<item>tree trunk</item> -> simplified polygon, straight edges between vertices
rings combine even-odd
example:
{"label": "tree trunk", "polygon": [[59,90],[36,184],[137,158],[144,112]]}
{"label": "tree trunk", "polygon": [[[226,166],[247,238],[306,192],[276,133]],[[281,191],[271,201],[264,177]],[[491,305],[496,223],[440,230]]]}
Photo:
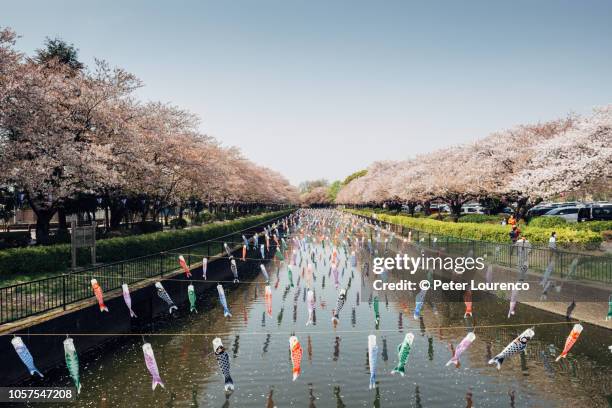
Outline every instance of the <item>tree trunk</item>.
{"label": "tree trunk", "polygon": [[65,210],[63,208],[59,208],[58,210],[58,214],[59,230],[62,231],[67,231],[68,229],[67,223]]}
{"label": "tree trunk", "polygon": [[112,205],[111,203],[110,208],[110,229],[114,230],[118,229],[121,223],[121,221],[124,215],[125,210],[119,205]]}
{"label": "tree trunk", "polygon": [[528,197],[519,197],[516,202],[517,204],[515,212],[515,218],[517,222],[521,219],[525,217],[526,213],[529,208],[528,204],[527,206],[528,201]]}
{"label": "tree trunk", "polygon": [[34,207],[32,208],[37,216],[36,229],[36,240],[37,244],[42,245],[48,245],[50,242],[50,223],[56,211],[55,209],[34,209]]}
{"label": "tree trunk", "polygon": [[453,220],[453,222],[457,222],[461,214],[462,204],[463,204],[461,200],[450,200],[448,204],[450,208],[451,212],[451,216]]}

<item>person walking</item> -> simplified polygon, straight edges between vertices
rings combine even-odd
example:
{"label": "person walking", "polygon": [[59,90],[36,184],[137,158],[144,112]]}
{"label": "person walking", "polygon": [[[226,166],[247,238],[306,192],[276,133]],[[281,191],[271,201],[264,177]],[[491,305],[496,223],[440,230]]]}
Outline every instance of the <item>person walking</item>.
{"label": "person walking", "polygon": [[513,225],[511,230],[509,234],[511,241],[513,245],[516,244],[517,241],[520,235],[520,229],[515,225]]}
{"label": "person walking", "polygon": [[555,231],[553,231],[549,239],[549,243],[548,246],[551,251],[555,251],[557,249],[557,245],[556,240],[557,240]]}
{"label": "person walking", "polygon": [[557,240],[556,233],[557,232],[553,231],[550,236],[548,244],[549,252],[549,262],[551,262],[554,258],[555,254],[557,250]]}
{"label": "person walking", "polygon": [[527,240],[525,236],[521,236],[514,245],[517,246],[518,252],[518,260],[517,264],[519,269],[519,280],[524,281],[526,274],[528,270],[529,260],[529,255],[531,251],[532,247],[531,243]]}

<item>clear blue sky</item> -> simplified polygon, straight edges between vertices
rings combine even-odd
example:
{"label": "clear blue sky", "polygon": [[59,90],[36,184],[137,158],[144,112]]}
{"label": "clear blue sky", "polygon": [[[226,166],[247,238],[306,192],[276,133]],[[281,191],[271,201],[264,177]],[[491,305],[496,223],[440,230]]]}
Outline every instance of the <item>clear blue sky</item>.
{"label": "clear blue sky", "polygon": [[342,178],[376,160],[406,158],[444,146],[469,141],[510,126],[559,117],[571,111],[585,113],[595,106],[612,102],[612,1],[437,1],[433,2],[385,1],[165,1],[2,1],[0,25],[13,27],[22,36],[17,47],[29,53],[41,45],[46,36],[58,36],[78,46],[82,61],[90,64],[96,56],[137,74],[147,86],[138,93],[144,99],[168,101],[197,113],[202,119],[202,130],[229,145],[239,145],[249,158],[284,173],[294,184],[309,178]]}

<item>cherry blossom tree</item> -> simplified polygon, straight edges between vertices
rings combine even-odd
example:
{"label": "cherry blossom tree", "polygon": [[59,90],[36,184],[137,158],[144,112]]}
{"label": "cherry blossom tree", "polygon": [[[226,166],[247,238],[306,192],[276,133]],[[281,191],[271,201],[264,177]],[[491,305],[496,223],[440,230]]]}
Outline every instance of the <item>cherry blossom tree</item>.
{"label": "cherry blossom tree", "polygon": [[610,185],[611,163],[610,119],[612,107],[597,109],[591,117],[586,118],[570,115],[566,118],[533,125],[523,125],[507,130],[494,133],[478,142],[445,148],[407,160],[395,162],[375,162],[367,169],[367,174],[345,184],[337,195],[336,202],[344,204],[370,204],[379,205],[400,202],[413,208],[419,203],[427,207],[430,202],[434,201],[447,203],[456,219],[464,203],[474,200],[499,200],[516,203],[517,216],[523,215],[529,206],[541,199],[576,190],[596,183]]}
{"label": "cherry blossom tree", "polygon": [[612,104],[604,107],[596,109],[591,117],[576,120],[573,126],[566,129],[550,138],[546,138],[534,146],[534,153],[524,166],[509,183],[509,189],[522,192],[525,196],[543,198],[547,198],[579,189],[590,183],[602,180],[608,184],[612,185]]}
{"label": "cherry blossom tree", "polygon": [[94,211],[97,205],[110,210],[111,225],[116,228],[127,213],[139,212],[143,221],[149,217],[156,219],[162,209],[176,206],[181,214],[185,208],[215,204],[228,205],[233,208],[239,203],[297,203],[297,192],[280,174],[252,163],[235,147],[224,147],[215,139],[198,132],[199,119],[191,113],[169,104],[157,102],[141,103],[134,96],[134,90],[143,85],[135,76],[119,68],[111,68],[105,61],[96,61],[92,70],[78,61],[75,47],[58,40],[48,40],[46,49],[39,50],[36,58],[30,58],[15,50],[16,34],[8,28],[0,31],[0,187],[22,192],[37,217],[37,242],[48,242],[50,220],[57,212],[76,211],[79,207]]}
{"label": "cherry blossom tree", "polygon": [[43,243],[48,239],[49,222],[63,201],[79,192],[94,191],[98,186],[98,182],[113,183],[117,182],[117,174],[108,170],[114,159],[106,139],[115,124],[106,116],[108,104],[124,97],[139,85],[137,80],[131,75],[120,69],[111,70],[105,63],[98,62],[93,72],[83,73],[58,62],[48,61],[42,65],[31,59],[17,60],[9,78],[0,85],[3,89],[0,113],[0,127],[2,131],[2,163],[0,167],[4,181],[17,186],[24,192],[30,206],[37,216],[37,239]]}

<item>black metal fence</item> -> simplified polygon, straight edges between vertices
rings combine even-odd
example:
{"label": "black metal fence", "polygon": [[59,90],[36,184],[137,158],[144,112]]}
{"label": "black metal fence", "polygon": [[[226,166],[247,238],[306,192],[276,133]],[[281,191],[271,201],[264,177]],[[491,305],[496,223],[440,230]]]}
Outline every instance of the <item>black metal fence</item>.
{"label": "black metal fence", "polygon": [[12,322],[57,308],[65,308],[69,305],[92,297],[91,279],[95,278],[105,292],[121,288],[122,283],[131,284],[158,277],[163,279],[165,275],[176,272],[179,268],[178,255],[182,253],[189,267],[203,261],[204,256],[213,261],[223,250],[223,243],[230,245],[243,243],[242,234],[250,238],[253,234],[261,232],[263,226],[272,224],[287,216],[283,215],[245,229],[198,243],[164,252],[112,263],[92,266],[79,271],[4,287],[0,288],[0,324]]}
{"label": "black metal fence", "polygon": [[[454,237],[421,231],[416,229],[391,223],[362,215],[354,214],[372,224],[378,225],[406,238],[410,237],[412,243],[423,248],[439,251],[450,256],[468,256],[485,258],[485,262],[512,268],[517,268],[519,257],[519,249],[516,245],[475,240]],[[530,271],[543,273],[549,268],[551,277],[558,277],[564,279],[572,279],[593,281],[607,283],[612,283],[612,256],[598,256],[532,246],[527,256],[527,264]]]}

